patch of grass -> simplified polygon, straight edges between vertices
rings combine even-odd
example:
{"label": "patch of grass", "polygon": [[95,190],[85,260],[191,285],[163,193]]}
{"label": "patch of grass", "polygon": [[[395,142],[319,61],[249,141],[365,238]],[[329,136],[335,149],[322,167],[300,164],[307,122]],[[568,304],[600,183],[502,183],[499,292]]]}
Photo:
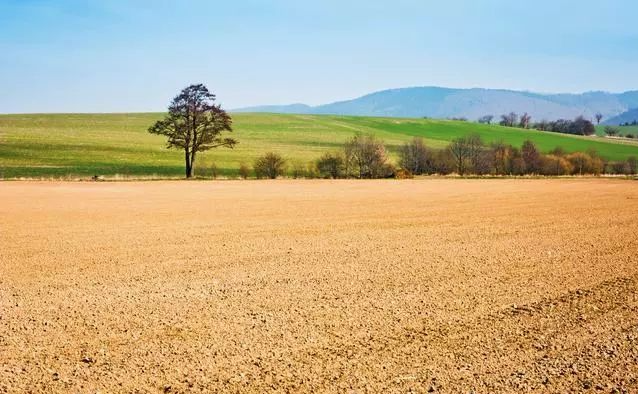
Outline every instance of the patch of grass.
{"label": "patch of grass", "polygon": [[[627,134],[633,134],[634,136],[638,136],[638,126],[613,126],[620,130],[620,135],[623,136]],[[598,125],[597,127],[596,125],[596,134],[599,136],[605,136],[605,134],[604,130],[606,126],[602,125]]]}
{"label": "patch of grass", "polygon": [[[307,162],[315,159],[328,150],[339,150],[343,142],[356,132],[373,133],[384,141],[395,158],[399,146],[414,136],[421,136],[432,148],[444,148],[452,139],[472,133],[478,133],[486,142],[503,141],[519,147],[527,139],[533,140],[544,152],[559,146],[568,151],[583,151],[594,149],[601,155],[611,160],[621,160],[638,153],[638,145],[618,143],[597,137],[583,137],[464,122],[424,119],[373,118],[368,117],[266,114],[233,114],[235,136],[240,142],[235,149],[218,149],[199,154],[195,172],[205,176],[214,162],[221,176],[236,176],[241,162],[251,164],[259,156],[268,151],[280,152],[286,159]],[[183,174],[183,155],[181,151],[166,149],[163,137],[147,133],[147,128],[164,115],[159,113],[136,114],[60,114],[0,115],[0,177],[52,177],[110,175],[121,174],[127,176],[179,176]]]}

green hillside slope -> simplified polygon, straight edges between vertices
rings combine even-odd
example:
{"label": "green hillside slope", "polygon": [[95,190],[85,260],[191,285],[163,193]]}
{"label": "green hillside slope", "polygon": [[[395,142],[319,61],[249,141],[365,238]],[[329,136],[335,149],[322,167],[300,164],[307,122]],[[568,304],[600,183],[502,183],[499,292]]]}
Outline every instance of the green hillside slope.
{"label": "green hillside slope", "polygon": [[[143,175],[180,176],[183,172],[182,154],[178,151],[165,149],[164,138],[148,134],[146,129],[163,114],[98,114],[0,115],[0,176],[5,178],[20,177],[49,177],[107,175]],[[255,114],[233,114],[235,134],[240,143],[235,150],[218,149],[199,156],[196,172],[206,175],[213,160],[223,175],[234,175],[241,162],[250,163],[258,156],[267,151],[279,152],[291,161],[307,162],[316,158],[324,151],[339,149],[343,142],[356,132],[373,133],[384,140],[393,154],[402,143],[414,136],[422,136],[432,148],[442,148],[452,139],[474,132],[480,134],[486,142],[501,140],[519,146],[527,139],[532,139],[544,152],[559,146],[568,151],[583,151],[594,149],[609,160],[620,160],[632,155],[638,156],[638,145],[617,143],[596,137],[581,137],[460,122],[439,120],[303,115]]]}

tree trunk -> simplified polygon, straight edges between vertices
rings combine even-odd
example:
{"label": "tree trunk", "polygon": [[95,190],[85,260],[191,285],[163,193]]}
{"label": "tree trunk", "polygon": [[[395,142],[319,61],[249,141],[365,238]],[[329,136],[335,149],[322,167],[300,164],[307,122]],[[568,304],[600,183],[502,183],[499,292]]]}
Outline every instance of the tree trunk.
{"label": "tree trunk", "polygon": [[191,178],[194,174],[194,170],[195,156],[196,152],[195,151],[191,151],[190,164],[190,170],[191,174],[190,176]]}
{"label": "tree trunk", "polygon": [[186,178],[191,178],[192,176],[192,168],[191,164],[190,153],[188,149],[185,149],[185,174]]}

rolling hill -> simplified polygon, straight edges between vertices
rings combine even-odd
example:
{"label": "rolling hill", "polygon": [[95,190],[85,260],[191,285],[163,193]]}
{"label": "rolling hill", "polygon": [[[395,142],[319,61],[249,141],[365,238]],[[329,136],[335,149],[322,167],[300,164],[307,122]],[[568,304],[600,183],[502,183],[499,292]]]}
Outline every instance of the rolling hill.
{"label": "rolling hill", "polygon": [[599,112],[606,118],[610,118],[638,106],[638,90],[617,94],[602,92],[589,92],[581,94],[543,94],[519,91],[487,89],[456,89],[437,87],[413,87],[380,91],[357,98],[313,107],[302,104],[254,107],[239,109],[235,112],[257,112],[370,116],[393,117],[422,117],[439,118],[464,117],[474,121],[487,113],[496,116],[513,111],[519,113],[529,112],[535,120],[553,120],[561,118],[570,119],[580,115],[592,118]]}
{"label": "rolling hill", "polygon": [[[325,151],[341,149],[342,143],[356,132],[372,133],[385,141],[392,155],[396,155],[399,146],[415,136],[423,137],[429,146],[442,149],[454,138],[476,132],[487,142],[500,140],[519,146],[527,139],[532,139],[544,152],[560,146],[569,151],[583,151],[594,149],[611,160],[620,160],[632,155],[638,156],[638,144],[617,143],[598,137],[582,137],[448,120],[383,118],[320,115],[233,114],[235,136],[240,142],[235,150],[220,149],[200,154],[195,173],[208,175],[213,161],[222,174],[232,176],[236,174],[240,163],[251,164],[255,158],[268,151],[278,151],[291,162],[306,163],[317,158]],[[161,176],[181,176],[183,172],[183,154],[179,151],[166,149],[164,138],[147,133],[147,128],[164,115],[160,113],[139,114],[80,114],[0,115],[0,178],[27,177],[67,177],[118,174],[136,176],[156,175]]]}
{"label": "rolling hill", "polygon": [[638,108],[634,108],[619,115],[605,121],[604,123],[608,125],[619,125],[627,123],[631,123],[638,120]]}

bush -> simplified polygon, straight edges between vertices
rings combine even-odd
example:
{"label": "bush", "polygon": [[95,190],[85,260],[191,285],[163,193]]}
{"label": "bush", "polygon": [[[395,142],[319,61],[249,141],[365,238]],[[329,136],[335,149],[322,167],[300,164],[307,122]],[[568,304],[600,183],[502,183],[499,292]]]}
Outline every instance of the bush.
{"label": "bush", "polygon": [[450,174],[454,172],[455,166],[455,160],[452,154],[449,149],[435,151],[432,158],[432,172],[437,174],[446,175]]}
{"label": "bush", "polygon": [[247,164],[243,163],[240,163],[239,170],[239,176],[243,179],[247,179],[250,173],[250,169]]}
{"label": "bush", "polygon": [[254,164],[254,168],[255,174],[257,178],[266,178],[275,179],[285,173],[286,166],[286,162],[281,155],[273,152],[269,152],[264,155],[256,160]]}
{"label": "bush", "polygon": [[335,179],[343,177],[345,168],[344,158],[340,154],[324,153],[316,162],[316,168],[320,176],[324,178],[330,178]]}
{"label": "bush", "polygon": [[402,168],[395,171],[395,178],[398,179],[412,179],[415,177],[414,176],[411,172],[407,170]]}
{"label": "bush", "polygon": [[544,175],[554,176],[567,175],[571,174],[573,170],[573,167],[569,161],[563,157],[558,156],[549,154],[542,157],[540,173]]}
{"label": "bush", "polygon": [[638,160],[635,156],[631,156],[627,159],[627,163],[629,167],[629,174],[634,175],[637,173],[638,169]]}
{"label": "bush", "polygon": [[625,135],[625,139],[626,138],[632,139],[636,137],[632,134],[630,133],[629,133]]}
{"label": "bush", "polygon": [[210,166],[209,164],[210,174],[212,179],[216,179],[218,177],[219,173],[218,167],[217,166],[215,162],[211,162]]}
{"label": "bush", "polygon": [[306,177],[306,169],[303,163],[299,161],[294,161],[291,166],[290,175],[293,179],[303,178]]}
{"label": "bush", "polygon": [[627,161],[624,161],[620,162],[613,162],[609,163],[609,169],[611,174],[624,175],[630,174],[631,170],[629,165]]}
{"label": "bush", "polygon": [[606,135],[611,136],[616,136],[620,134],[620,129],[617,127],[609,126],[605,126],[604,131]]}
{"label": "bush", "polygon": [[574,152],[574,153],[567,155],[566,158],[571,164],[573,167],[572,174],[575,175],[594,174],[594,169],[593,171],[594,165],[591,156],[585,153],[581,152]]}
{"label": "bush", "polygon": [[315,179],[320,177],[320,176],[316,167],[316,163],[315,161],[311,161],[307,163],[306,168],[306,177],[310,179]]}

